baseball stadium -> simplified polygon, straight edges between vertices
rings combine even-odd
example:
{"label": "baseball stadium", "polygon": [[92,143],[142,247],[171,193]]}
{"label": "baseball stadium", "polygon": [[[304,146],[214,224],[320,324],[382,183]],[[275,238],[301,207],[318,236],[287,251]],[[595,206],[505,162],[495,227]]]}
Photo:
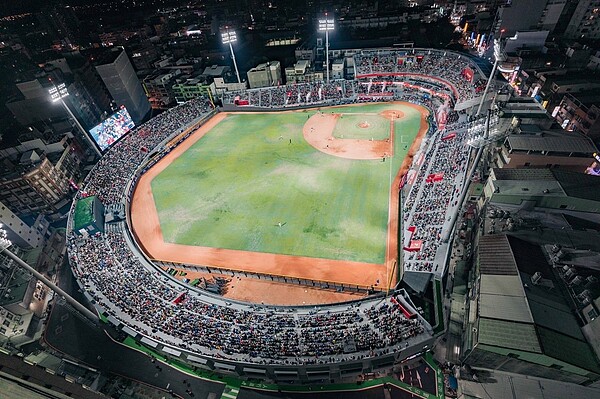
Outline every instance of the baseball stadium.
{"label": "baseball stadium", "polygon": [[[409,165],[409,150],[415,151],[428,128],[426,109],[412,104],[393,102],[263,113],[257,112],[222,112],[214,116],[140,178],[132,199],[131,214],[133,230],[148,255],[157,260],[275,276],[279,278],[303,279],[366,291],[370,286],[388,288],[395,284],[398,222],[398,191],[390,189],[399,182],[399,171]],[[248,299],[271,301],[259,290],[249,290],[257,297]],[[293,302],[293,291],[286,289],[287,298]]]}
{"label": "baseball stadium", "polygon": [[80,187],[77,204],[96,204],[105,208],[104,224],[81,219],[97,213],[70,210],[68,255],[76,280],[103,320],[116,326],[136,345],[192,367],[224,375],[284,384],[350,380],[358,375],[390,369],[406,359],[426,352],[443,327],[440,291],[434,289],[434,305],[427,312],[415,303],[402,281],[422,278],[439,288],[452,243],[449,239],[470,162],[469,135],[486,122],[482,119],[466,121],[466,113],[478,104],[488,75],[469,58],[450,52],[427,49],[373,49],[357,51],[353,56],[354,79],[252,89],[189,100],[138,127],[107,150]]}

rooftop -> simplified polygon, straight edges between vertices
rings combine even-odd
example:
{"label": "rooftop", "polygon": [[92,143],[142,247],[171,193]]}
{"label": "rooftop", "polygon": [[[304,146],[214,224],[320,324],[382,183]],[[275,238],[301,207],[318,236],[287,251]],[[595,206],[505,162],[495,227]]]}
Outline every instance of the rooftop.
{"label": "rooftop", "polygon": [[0,292],[2,295],[0,298],[0,306],[3,306],[23,301],[28,287],[31,276],[22,269],[15,266],[6,271],[2,278],[2,286],[0,286]]}
{"label": "rooftop", "polygon": [[496,180],[546,180],[550,181],[554,180],[554,176],[552,174],[549,169],[525,168],[493,168],[493,174]]}
{"label": "rooftop", "polygon": [[[565,364],[581,369],[596,372],[600,371],[598,362],[585,339],[561,289],[561,282],[557,279],[540,246],[513,236],[500,234],[483,236],[480,240],[479,254],[480,285],[479,304],[478,343],[488,345],[487,350],[495,351],[507,348],[520,351],[519,358],[528,361],[544,364],[548,360],[538,359],[536,354],[542,354]],[[532,276],[539,272],[542,276],[542,282],[533,283]]]}
{"label": "rooftop", "polygon": [[567,196],[594,201],[600,201],[600,196],[598,195],[600,188],[600,178],[583,173],[579,173],[557,170],[551,170],[554,176],[565,192]]}
{"label": "rooftop", "polygon": [[109,51],[106,50],[101,52],[94,52],[93,59],[96,65],[105,65],[109,64],[114,63],[118,56],[122,53],[123,49],[119,47],[115,47]]}
{"label": "rooftop", "polygon": [[262,63],[253,68],[252,68],[247,72],[263,71],[272,66],[272,67],[276,67],[279,65],[279,61],[273,61],[266,63]]}
{"label": "rooftop", "polygon": [[533,324],[528,324],[516,322],[508,320],[499,320],[488,318],[480,318],[478,330],[478,342],[484,344],[525,351],[527,352],[542,353],[542,349],[536,337],[535,328]]}
{"label": "rooftop", "polygon": [[586,72],[576,73],[570,72],[565,75],[560,75],[552,78],[552,82],[557,85],[562,85],[585,84],[600,84],[600,79],[595,75],[585,71]]}
{"label": "rooftop", "polygon": [[460,379],[460,386],[465,398],[536,398],[553,399],[576,398],[590,398],[598,395],[598,389],[555,380],[537,378],[529,375],[523,375],[494,370],[488,372],[489,377],[484,380],[472,381],[465,379]]}
{"label": "rooftop", "polygon": [[525,293],[522,284],[520,284],[520,277],[516,275],[512,276],[502,275],[482,274],[480,284],[480,295],[479,312],[481,317],[487,317],[496,319],[509,320],[517,322],[532,323],[533,319],[531,312],[527,306]]}
{"label": "rooftop", "polygon": [[588,174],[566,171],[558,169],[546,169],[524,168],[519,169],[499,168],[493,168],[493,175],[495,178],[494,185],[499,188],[501,194],[505,195],[510,194],[528,194],[558,196],[567,196],[592,201],[600,201],[598,194],[600,187],[600,178]]}
{"label": "rooftop", "polygon": [[539,134],[510,134],[507,139],[511,150],[526,151],[540,151],[559,153],[576,153],[585,154],[589,156],[598,150],[592,141],[587,137],[574,132],[566,132],[562,130],[547,130]]}
{"label": "rooftop", "polygon": [[202,74],[202,75],[214,77],[220,77],[224,75],[228,70],[229,72],[229,67],[227,66],[213,65],[205,68]]}
{"label": "rooftop", "polygon": [[515,261],[513,256],[506,236],[482,236],[479,244],[478,263],[480,274],[509,275],[517,276],[517,274]]}
{"label": "rooftop", "polygon": [[519,126],[519,128],[522,134],[542,134],[542,133],[544,129],[538,125],[534,124],[530,124],[524,123]]}
{"label": "rooftop", "polygon": [[506,116],[510,117],[513,116],[530,117],[528,118],[537,117],[546,117],[546,111],[540,104],[535,101],[511,101],[502,106],[501,117]]}

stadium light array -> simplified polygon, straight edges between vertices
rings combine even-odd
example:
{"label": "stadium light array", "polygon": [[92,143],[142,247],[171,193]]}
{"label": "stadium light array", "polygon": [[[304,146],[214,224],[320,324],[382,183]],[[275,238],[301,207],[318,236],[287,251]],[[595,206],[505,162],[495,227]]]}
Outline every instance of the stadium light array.
{"label": "stadium light array", "polygon": [[492,70],[488,78],[486,86],[482,95],[481,100],[476,113],[475,116],[480,114],[488,92],[491,84],[494,78],[500,62],[505,62],[506,58],[502,47],[501,40],[495,39],[494,42],[494,56],[495,60],[493,65]]}
{"label": "stadium light array", "polygon": [[51,96],[51,100],[54,102],[60,101],[61,99],[66,98],[69,94],[65,84],[63,83],[62,83],[57,86],[53,87],[49,90],[49,92]]}
{"label": "stadium light array", "polygon": [[3,229],[2,228],[3,224],[0,224],[0,252],[1,252],[5,249],[11,247],[12,243],[7,237],[7,232]]}
{"label": "stadium light array", "polygon": [[2,228],[2,224],[0,224],[0,254],[5,254],[19,266],[26,270],[63,298],[74,308],[84,316],[95,322],[99,320],[97,315],[82,305],[67,293],[56,285],[46,277],[40,273],[12,252],[9,249],[13,243],[8,239],[6,231]]}
{"label": "stadium light array", "polygon": [[225,30],[225,31],[221,33],[222,40],[223,44],[228,44],[230,48],[231,54],[233,61],[235,69],[238,82],[239,83],[241,83],[241,81],[232,44],[233,42],[234,44],[237,40],[237,36],[235,31],[229,30]]}
{"label": "stadium light array", "polygon": [[326,43],[326,80],[328,84],[330,80],[329,75],[329,38],[328,40],[329,35],[328,32],[334,30],[335,25],[334,23],[334,19],[330,18],[326,12],[324,18],[318,20],[318,27],[319,31],[325,31]]}
{"label": "stadium light array", "polygon": [[69,96],[68,90],[65,83],[61,83],[57,86],[52,86],[49,90],[50,97],[52,102],[60,102],[69,115],[72,120],[73,120],[83,136],[87,139],[91,147],[97,154],[100,158],[102,155],[102,153],[91,139],[86,131],[64,101],[64,97],[65,98]]}

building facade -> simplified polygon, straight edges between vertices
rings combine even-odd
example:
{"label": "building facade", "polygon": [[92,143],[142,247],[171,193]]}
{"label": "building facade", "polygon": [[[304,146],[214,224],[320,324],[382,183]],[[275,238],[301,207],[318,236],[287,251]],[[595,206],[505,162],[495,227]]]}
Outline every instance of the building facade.
{"label": "building facade", "polygon": [[151,107],[140,82],[126,53],[123,48],[119,48],[104,55],[95,67],[97,71],[117,106],[125,106],[136,125],[141,124],[150,113]]}
{"label": "building facade", "polygon": [[44,237],[41,231],[35,228],[30,226],[11,211],[4,203],[0,202],[0,222],[2,225],[2,229],[7,232],[7,238],[12,242],[22,248],[29,249],[39,247],[44,241]]}
{"label": "building facade", "polygon": [[175,77],[181,72],[178,70],[173,70],[166,73],[161,72],[147,76],[144,80],[142,84],[147,97],[153,109],[167,109],[174,101],[174,94],[172,90],[172,87],[175,81]]}
{"label": "building facade", "polygon": [[[93,66],[86,57],[82,56],[78,51],[64,55],[72,73],[73,82],[69,88],[70,97],[66,97],[65,101],[71,110],[79,119],[85,127],[89,129],[95,126],[99,123],[108,115],[112,113],[113,109],[112,101],[105,87]],[[79,115],[84,112],[90,115],[86,118]],[[83,107],[83,111],[78,110]],[[81,95],[77,94],[81,91]]]}
{"label": "building facade", "polygon": [[495,23],[493,29],[496,36],[500,36],[500,31],[504,29],[504,37],[513,36],[517,31],[540,30],[547,30],[552,31],[558,23],[567,2],[567,0],[514,0],[498,8]]}
{"label": "building facade", "polygon": [[271,61],[266,63],[260,64],[251,69],[247,73],[249,85],[250,89],[256,88],[274,86],[282,83],[281,67],[279,61]]}
{"label": "building facade", "polygon": [[582,94],[577,95],[565,94],[560,102],[554,109],[552,113],[553,116],[563,129],[570,131],[575,131],[580,132],[594,139],[600,138],[600,96],[594,93]]}
{"label": "building facade", "polygon": [[0,178],[0,200],[8,209],[17,214],[28,214],[39,213],[47,210],[54,211],[67,203],[66,199],[71,189],[71,182],[79,173],[80,160],[72,144],[63,141],[61,151],[46,152],[42,149],[30,149],[23,152],[19,152],[4,156]]}
{"label": "building facade", "polygon": [[575,38],[596,39],[600,38],[600,2],[597,0],[579,0],[568,25],[565,32],[565,36],[569,38]]}
{"label": "building facade", "polygon": [[345,63],[346,59],[344,58],[340,58],[342,59],[336,59],[332,62],[331,69],[331,79],[344,79],[345,77]]}
{"label": "building facade", "polygon": [[291,67],[285,68],[286,83],[290,84],[306,82],[322,81],[324,78],[324,71],[317,71],[311,67],[311,63],[307,60],[299,60]]}
{"label": "building facade", "polygon": [[521,125],[518,129],[519,134],[512,134],[507,137],[502,145],[498,147],[494,161],[495,167],[504,168],[559,168],[582,173],[589,165],[592,159],[592,154],[599,152],[592,140],[588,137],[576,132],[566,132],[562,129],[544,130],[535,125]]}

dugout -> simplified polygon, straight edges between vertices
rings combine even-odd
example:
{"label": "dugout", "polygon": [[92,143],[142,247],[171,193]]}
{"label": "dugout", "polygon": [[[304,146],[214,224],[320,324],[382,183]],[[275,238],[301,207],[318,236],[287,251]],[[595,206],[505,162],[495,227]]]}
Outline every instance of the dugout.
{"label": "dugout", "polygon": [[79,235],[92,235],[100,232],[104,232],[104,206],[96,196],[90,196],[77,201],[75,208],[73,220],[73,231]]}

